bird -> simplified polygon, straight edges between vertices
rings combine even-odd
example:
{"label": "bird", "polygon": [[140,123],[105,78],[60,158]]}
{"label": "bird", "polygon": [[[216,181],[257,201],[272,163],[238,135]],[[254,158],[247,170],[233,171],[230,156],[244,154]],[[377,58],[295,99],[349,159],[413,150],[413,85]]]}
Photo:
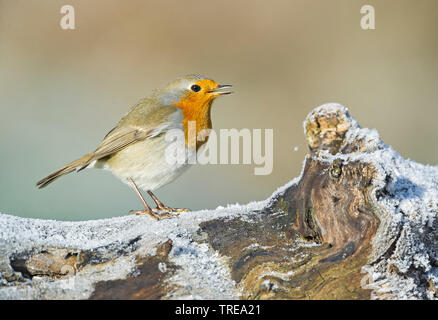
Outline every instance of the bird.
{"label": "bird", "polygon": [[[37,182],[36,186],[42,189],[62,176],[75,171],[79,172],[87,168],[96,168],[108,170],[123,182],[131,186],[143,204],[144,209],[131,212],[137,215],[148,215],[156,220],[171,218],[189,209],[172,208],[165,205],[155,196],[154,191],[175,180],[192,165],[188,160],[190,152],[196,154],[203,151],[201,147],[208,141],[208,136],[194,142],[189,139],[189,124],[195,128],[197,134],[204,130],[212,130],[211,111],[212,103],[217,97],[230,94],[232,85],[221,85],[209,78],[195,74],[181,77],[169,83],[163,88],[155,90],[132,107],[128,113],[124,115],[118,123],[104,138],[95,150],[68,164]],[[184,134],[186,150],[183,161],[166,161],[166,150],[173,142],[166,138],[166,133],[173,129],[180,130]],[[145,200],[140,190],[146,191],[155,203],[157,208],[151,208]]]}

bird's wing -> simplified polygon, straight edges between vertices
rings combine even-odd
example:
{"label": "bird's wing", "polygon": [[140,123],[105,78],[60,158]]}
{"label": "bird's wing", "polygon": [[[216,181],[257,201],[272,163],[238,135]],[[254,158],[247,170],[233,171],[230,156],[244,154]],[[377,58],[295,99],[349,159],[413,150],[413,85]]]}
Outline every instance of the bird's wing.
{"label": "bird's wing", "polygon": [[106,135],[101,143],[96,150],[70,163],[37,182],[37,186],[41,188],[45,187],[60,177],[74,171],[79,171],[84,169],[89,166],[92,162],[109,156],[137,142],[155,137],[173,128],[182,128],[182,111],[174,106],[162,106],[152,103],[148,103],[147,99],[137,104],[126,116],[121,119],[117,126]]}
{"label": "bird's wing", "polygon": [[[179,111],[173,107],[169,109],[162,108],[158,111],[150,110],[149,114],[139,122],[135,123],[131,125],[127,125],[123,118],[118,126],[111,130],[105,137],[101,143],[93,153],[85,165],[78,170],[79,171],[87,167],[92,162],[104,158],[121,150],[130,145],[143,140],[157,136],[169,129],[177,127],[181,123],[179,119]],[[150,121],[145,121],[148,117]]]}
{"label": "bird's wing", "polygon": [[119,151],[131,144],[140,141],[144,140],[150,136],[153,129],[150,129],[142,127],[115,127],[106,137],[94,152],[94,160],[100,159]]}

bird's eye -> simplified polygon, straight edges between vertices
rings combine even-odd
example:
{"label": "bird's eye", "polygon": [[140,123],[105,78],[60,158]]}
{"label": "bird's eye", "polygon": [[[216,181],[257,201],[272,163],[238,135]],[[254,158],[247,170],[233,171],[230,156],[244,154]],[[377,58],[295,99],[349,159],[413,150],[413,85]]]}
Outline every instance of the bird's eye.
{"label": "bird's eye", "polygon": [[199,85],[195,84],[191,86],[191,90],[195,92],[199,92],[201,89],[201,87]]}

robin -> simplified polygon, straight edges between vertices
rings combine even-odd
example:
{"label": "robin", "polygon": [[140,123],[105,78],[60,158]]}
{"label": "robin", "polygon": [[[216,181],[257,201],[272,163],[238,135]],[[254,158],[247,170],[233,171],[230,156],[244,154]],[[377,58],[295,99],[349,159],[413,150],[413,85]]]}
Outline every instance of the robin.
{"label": "robin", "polygon": [[[172,142],[165,138],[165,133],[172,129],[180,129],[184,131],[186,147],[190,151],[199,152],[199,148],[208,140],[208,136],[201,141],[189,143],[188,123],[195,123],[196,133],[202,130],[212,128],[211,115],[212,102],[219,96],[232,93],[229,89],[232,85],[221,85],[210,79],[197,75],[189,75],[169,83],[165,88],[156,90],[149,96],[139,101],[104,138],[96,150],[70,163],[36,183],[39,188],[43,188],[57,179],[73,171],[80,171],[86,168],[102,168],[110,171],[117,177],[132,187],[143,203],[144,210],[133,212],[138,215],[149,215],[157,220],[171,217],[188,209],[170,208],[162,203],[152,192],[174,180],[184,172],[190,165],[187,160],[174,162],[166,161],[165,150]],[[139,187],[147,192],[156,204],[156,209],[151,209],[140,192]],[[186,157],[191,152],[186,152]]]}

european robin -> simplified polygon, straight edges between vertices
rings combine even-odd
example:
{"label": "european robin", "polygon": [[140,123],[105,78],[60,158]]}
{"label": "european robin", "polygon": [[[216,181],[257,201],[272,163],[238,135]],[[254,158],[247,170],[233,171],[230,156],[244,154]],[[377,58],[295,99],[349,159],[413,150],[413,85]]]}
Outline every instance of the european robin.
{"label": "european robin", "polygon": [[[109,170],[117,177],[132,187],[139,197],[143,204],[144,210],[133,212],[137,214],[147,214],[156,219],[168,218],[188,209],[169,208],[165,205],[151,192],[171,182],[184,172],[190,165],[188,161],[174,163],[166,160],[165,150],[172,142],[165,138],[166,131],[173,129],[179,129],[184,130],[186,145],[189,151],[200,152],[199,148],[208,140],[208,135],[204,140],[189,144],[188,122],[195,121],[196,127],[196,134],[202,130],[212,128],[211,115],[212,102],[219,96],[229,94],[231,85],[221,85],[210,79],[197,75],[189,75],[169,83],[165,88],[156,90],[148,97],[140,100],[119,122],[116,127],[107,134],[96,150],[72,162],[36,183],[39,188],[43,188],[60,177],[74,171],[80,171],[86,168],[101,168]],[[143,197],[138,187],[146,191],[156,203],[156,208],[152,210]],[[191,152],[186,152],[186,157]]]}

